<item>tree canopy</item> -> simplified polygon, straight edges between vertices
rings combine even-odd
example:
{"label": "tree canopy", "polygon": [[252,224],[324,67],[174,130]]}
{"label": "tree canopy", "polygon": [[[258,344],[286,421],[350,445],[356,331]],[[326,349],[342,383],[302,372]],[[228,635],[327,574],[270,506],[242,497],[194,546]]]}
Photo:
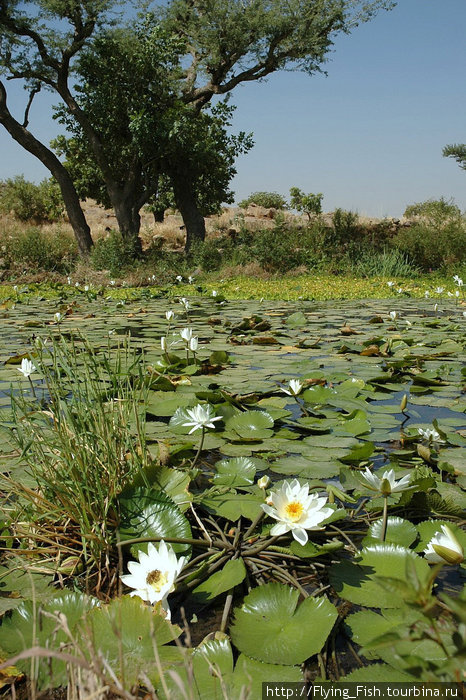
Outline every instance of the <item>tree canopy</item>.
{"label": "tree canopy", "polygon": [[466,170],[466,144],[452,144],[444,147],[443,152],[443,157],[453,157],[461,168]]}
{"label": "tree canopy", "polygon": [[[22,81],[30,94],[22,124],[6,108],[6,88],[0,81],[0,121],[19,143],[43,161],[58,181],[82,252],[90,246],[90,235],[79,216],[78,192],[94,190],[99,200],[113,206],[123,237],[138,240],[140,206],[149,201],[153,203],[161,181],[166,192],[167,178],[188,231],[187,245],[205,235],[204,215],[229,198],[228,184],[234,172],[234,158],[251,147],[251,138],[243,133],[234,138],[227,133],[232,108],[216,104],[212,110],[207,109],[212,98],[230,93],[239,83],[261,79],[278,70],[302,70],[310,74],[321,71],[338,32],[349,32],[360,22],[369,20],[379,9],[390,9],[395,3],[387,0],[175,0],[155,7],[142,23],[126,23],[111,0],[0,0],[0,75]],[[61,101],[57,116],[71,133],[71,140],[60,139],[57,146],[67,158],[65,165],[27,130],[30,104],[42,86],[55,92]]]}

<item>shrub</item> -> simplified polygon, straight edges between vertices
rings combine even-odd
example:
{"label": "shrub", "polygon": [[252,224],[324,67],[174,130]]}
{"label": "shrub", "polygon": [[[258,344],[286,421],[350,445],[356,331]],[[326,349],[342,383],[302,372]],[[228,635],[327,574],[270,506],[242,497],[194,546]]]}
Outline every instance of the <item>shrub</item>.
{"label": "shrub", "polygon": [[405,210],[404,214],[405,218],[420,217],[432,225],[440,226],[450,221],[448,220],[461,218],[461,209],[455,204],[453,199],[447,200],[442,197],[438,200],[431,199],[424,202],[411,204]]}
{"label": "shrub", "polygon": [[239,207],[246,208],[251,204],[255,204],[267,208],[273,208],[282,210],[287,208],[287,202],[283,196],[274,192],[254,192],[247,198],[239,203]]}
{"label": "shrub", "polygon": [[440,225],[433,225],[427,222],[420,222],[408,228],[401,229],[393,239],[393,245],[399,250],[406,254],[411,262],[424,270],[434,269],[465,261],[466,239],[466,222],[461,218],[456,218]]}
{"label": "shrub", "polygon": [[14,235],[3,238],[6,258],[9,264],[19,263],[49,271],[55,271],[66,274],[71,270],[77,258],[77,250],[76,243],[71,234],[60,231],[46,232],[36,227],[31,227],[18,232]]}
{"label": "shrub", "polygon": [[94,268],[98,270],[108,270],[110,274],[115,275],[122,271],[129,263],[132,259],[130,250],[123,240],[120,233],[116,231],[111,231],[107,237],[98,239],[93,248],[91,254],[91,261]]}
{"label": "shrub", "polygon": [[28,181],[21,175],[1,183],[0,190],[0,209],[6,213],[12,212],[21,221],[53,222],[61,219],[64,211],[64,205],[59,187],[54,179],[44,179],[38,184]]}
{"label": "shrub", "polygon": [[291,208],[295,209],[299,212],[305,213],[308,217],[309,221],[311,221],[311,214],[318,215],[322,213],[322,203],[323,195],[322,193],[314,194],[310,193],[306,195],[306,194],[296,187],[292,187],[290,190],[290,198],[291,196],[290,204]]}
{"label": "shrub", "polygon": [[330,246],[343,246],[351,241],[355,241],[362,238],[363,234],[362,228],[359,223],[359,219],[356,213],[339,208],[334,211],[332,221],[332,227],[327,229],[327,233],[325,243]]}
{"label": "shrub", "polygon": [[412,277],[418,275],[419,271],[410,261],[407,255],[400,250],[396,249],[386,249],[381,252],[366,249],[361,254],[360,258],[350,266],[349,271],[356,276],[361,277]]}

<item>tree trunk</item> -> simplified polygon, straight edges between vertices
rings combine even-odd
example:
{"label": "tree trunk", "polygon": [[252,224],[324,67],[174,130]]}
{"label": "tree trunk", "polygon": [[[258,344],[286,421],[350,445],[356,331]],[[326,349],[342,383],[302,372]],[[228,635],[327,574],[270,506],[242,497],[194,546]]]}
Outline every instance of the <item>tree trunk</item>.
{"label": "tree trunk", "polygon": [[117,195],[113,190],[111,193],[111,199],[120,232],[130,257],[135,258],[140,257],[142,253],[142,243],[139,234],[141,221],[140,217],[139,210],[134,204],[133,200],[129,200]]}
{"label": "tree trunk", "polygon": [[80,201],[69,173],[51,150],[46,147],[12,116],[8,109],[6,101],[6,91],[4,85],[0,81],[0,122],[10,134],[19,144],[42,162],[58,182],[63,198],[69,219],[78,245],[79,253],[84,257],[88,256],[93,244],[90,230],[81,207]]}
{"label": "tree trunk", "polygon": [[206,233],[205,220],[199,210],[198,204],[188,175],[177,173],[170,173],[176,204],[181,214],[186,230],[186,235],[185,254],[188,254],[193,244],[199,242],[204,242]]}

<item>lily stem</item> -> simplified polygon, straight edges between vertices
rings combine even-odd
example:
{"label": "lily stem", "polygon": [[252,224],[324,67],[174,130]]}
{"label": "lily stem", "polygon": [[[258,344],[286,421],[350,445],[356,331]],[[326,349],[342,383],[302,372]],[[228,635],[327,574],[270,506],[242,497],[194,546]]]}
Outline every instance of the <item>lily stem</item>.
{"label": "lily stem", "polygon": [[384,496],[383,514],[382,525],[381,538],[382,542],[385,542],[388,520],[388,500],[387,496]]}

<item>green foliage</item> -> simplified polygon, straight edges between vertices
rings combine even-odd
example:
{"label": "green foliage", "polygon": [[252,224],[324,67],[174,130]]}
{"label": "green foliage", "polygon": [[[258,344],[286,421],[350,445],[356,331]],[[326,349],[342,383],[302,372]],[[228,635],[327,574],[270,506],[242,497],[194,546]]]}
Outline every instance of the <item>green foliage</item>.
{"label": "green foliage", "polygon": [[444,147],[443,152],[443,157],[453,157],[456,161],[461,169],[466,169],[466,144],[451,144]]}
{"label": "green foliage", "polygon": [[423,202],[411,204],[407,206],[404,213],[404,217],[409,218],[416,217],[420,217],[426,222],[434,226],[441,226],[453,219],[455,220],[461,218],[461,209],[455,204],[453,199],[447,200],[442,197],[438,200],[429,199]]}
{"label": "green foliage", "polygon": [[69,234],[59,231],[50,232],[37,227],[28,227],[2,237],[1,240],[7,264],[13,267],[19,264],[32,268],[35,272],[39,270],[53,271],[65,274],[69,273],[77,260],[77,250],[76,243]]}
{"label": "green foliage", "polygon": [[362,237],[363,232],[359,223],[359,219],[356,213],[338,208],[333,212],[332,223],[332,228],[327,230],[325,243],[330,246],[340,247],[351,242],[354,242]]}
{"label": "green foliage", "polygon": [[91,252],[91,261],[94,268],[98,270],[108,270],[111,275],[115,276],[122,272],[128,264],[130,259],[128,247],[128,244],[124,242],[120,233],[116,231],[112,231],[104,238],[99,238],[96,242]]}
{"label": "green foliage", "polygon": [[393,245],[408,257],[411,262],[423,270],[436,269],[454,264],[461,263],[465,260],[466,242],[466,222],[463,218],[457,217],[446,221],[440,225],[427,222],[420,222],[408,228],[401,228],[393,240]]}
{"label": "green foliage", "polygon": [[395,278],[404,277],[406,278],[418,276],[419,271],[413,263],[411,263],[406,254],[396,248],[387,248],[380,252],[371,249],[367,247],[362,250],[359,258],[354,262],[349,261],[349,270],[356,276],[364,278],[371,277]]}
{"label": "green foliage", "polygon": [[300,212],[305,213],[308,217],[309,221],[311,221],[311,215],[318,215],[322,213],[322,203],[323,195],[322,193],[314,194],[310,193],[306,194],[297,187],[292,187],[290,190],[290,207]]}
{"label": "green foliage", "polygon": [[[57,547],[59,559],[74,554],[84,568],[87,577],[97,574],[99,582],[102,576],[112,576],[112,563],[109,553],[116,539],[116,529],[119,523],[119,495],[144,466],[148,457],[144,449],[143,418],[138,418],[136,436],[130,429],[143,389],[135,390],[131,376],[132,370],[139,377],[142,368],[135,355],[125,347],[110,356],[109,351],[96,354],[85,340],[79,338],[70,343],[61,339],[49,349],[39,340],[34,360],[47,388],[42,410],[38,410],[37,399],[31,401],[24,393],[14,398],[12,420],[18,426],[12,437],[21,452],[21,462],[27,470],[30,490],[22,480],[10,481],[10,487],[17,496],[20,507],[11,501],[8,514],[16,531],[16,519],[27,517],[49,531],[60,528],[62,544]],[[42,543],[40,538],[30,545],[39,553]],[[36,499],[34,488],[38,488],[43,498]]]}
{"label": "green foliage", "polygon": [[287,209],[287,203],[284,197],[276,192],[259,191],[251,194],[245,199],[239,202],[239,207],[245,209],[252,204],[266,208],[274,208],[280,210]]}
{"label": "green foliage", "polygon": [[52,179],[44,179],[38,184],[26,180],[22,175],[0,182],[0,211],[7,213],[11,212],[21,221],[51,222],[60,220],[63,216],[64,210],[64,205],[59,187],[56,181]]}

